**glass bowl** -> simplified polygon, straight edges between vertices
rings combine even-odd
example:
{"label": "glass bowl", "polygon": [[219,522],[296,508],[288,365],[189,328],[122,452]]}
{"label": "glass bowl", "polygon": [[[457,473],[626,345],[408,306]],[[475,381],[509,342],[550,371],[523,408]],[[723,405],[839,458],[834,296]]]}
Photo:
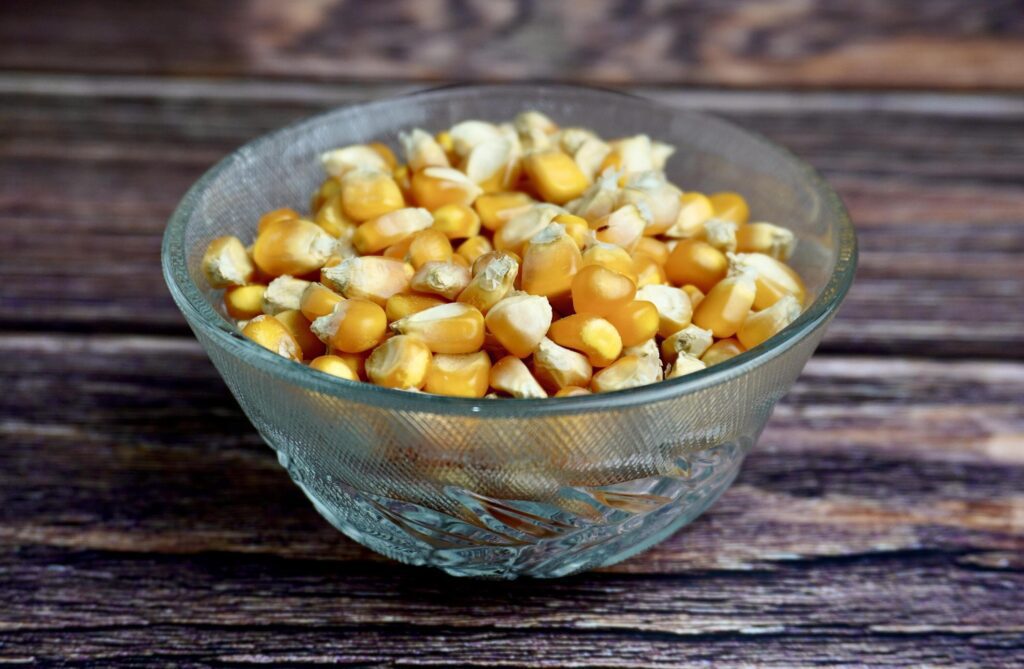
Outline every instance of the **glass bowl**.
{"label": "glass bowl", "polygon": [[[439,567],[452,575],[514,578],[518,576],[557,577],[620,561],[661,541],[705,511],[730,485],[780,397],[789,389],[817,345],[851,283],[856,263],[856,236],[841,202],[815,171],[784,150],[729,123],[621,93],[565,86],[504,85],[451,87],[337,109],[281,129],[240,148],[209,171],[190,189],[168,223],[162,250],[163,272],[175,301],[242,408],[293,478],[327,520],[355,541],[401,562]],[[286,360],[245,339],[220,310],[220,293],[205,286],[199,259],[210,238],[228,234],[251,240],[260,213],[281,206],[302,207],[323,177],[317,154],[329,148],[378,139],[397,147],[398,132],[418,125],[434,132],[466,119],[504,120],[525,109],[540,109],[561,124],[584,126],[610,137],[643,132],[678,147],[665,172],[685,190],[737,190],[747,197],[757,218],[789,226],[801,240],[792,262],[807,282],[810,305],[797,321],[771,340],[725,363],[673,380],[609,394],[541,400],[464,399],[398,391],[335,378]]]}

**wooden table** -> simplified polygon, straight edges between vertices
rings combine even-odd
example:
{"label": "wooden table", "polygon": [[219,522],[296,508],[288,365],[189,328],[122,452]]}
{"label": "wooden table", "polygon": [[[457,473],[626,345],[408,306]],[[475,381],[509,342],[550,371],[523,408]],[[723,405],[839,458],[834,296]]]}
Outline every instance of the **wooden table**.
{"label": "wooden table", "polygon": [[[302,664],[474,666],[1024,666],[1024,39],[1024,11],[1018,2],[704,2],[647,4],[490,2],[388,3],[35,3],[6,1],[0,16],[0,664],[189,665]],[[662,545],[613,568],[552,582],[467,582],[383,560],[332,530],[314,511],[253,431],[180,318],[160,278],[159,243],[165,220],[189,184],[220,157],[254,136],[320,110],[446,79],[520,79],[526,77],[631,85],[643,94],[727,117],[784,143],[823,171],[848,202],[863,250],[857,282],[821,348],[773,418],[736,484],[709,513]]]}

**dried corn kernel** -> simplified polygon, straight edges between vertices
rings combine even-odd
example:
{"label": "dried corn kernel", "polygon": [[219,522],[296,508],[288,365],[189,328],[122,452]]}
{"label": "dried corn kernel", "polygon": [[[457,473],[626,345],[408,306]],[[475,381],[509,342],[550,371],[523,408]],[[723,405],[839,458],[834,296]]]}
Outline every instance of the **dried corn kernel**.
{"label": "dried corn kernel", "polygon": [[382,256],[361,256],[344,260],[337,266],[324,269],[322,273],[322,284],[348,298],[361,298],[368,299],[380,305],[384,305],[390,296],[410,290],[411,267],[400,261]]}
{"label": "dried corn kernel", "polygon": [[589,222],[594,222],[608,215],[616,208],[619,195],[618,178],[619,172],[611,171],[600,176],[597,181],[588,187],[580,197],[566,204],[566,208],[572,213],[579,216]]}
{"label": "dried corn kernel", "polygon": [[389,323],[419,312],[446,303],[441,299],[424,295],[403,293],[391,296],[385,303],[385,312]]}
{"label": "dried corn kernel", "polygon": [[586,388],[575,386],[565,386],[557,391],[553,397],[570,397],[588,395],[592,394],[591,391]]}
{"label": "dried corn kernel", "polygon": [[806,298],[806,288],[801,278],[792,268],[770,256],[758,253],[746,253],[742,254],[732,254],[728,256],[730,274],[749,274],[754,277],[757,293],[753,307],[759,311],[772,305],[784,296],[789,295],[794,296],[801,305]]}
{"label": "dried corn kernel", "polygon": [[468,285],[458,296],[458,301],[475,307],[485,314],[511,291],[519,269],[519,264],[511,254],[501,252],[481,256],[487,261],[474,264],[474,274]]}
{"label": "dried corn kernel", "polygon": [[448,204],[459,204],[470,207],[483,190],[459,170],[447,167],[428,167],[421,171],[414,172],[411,179],[411,188],[414,199],[421,206],[431,211],[435,211]]}
{"label": "dried corn kernel", "polygon": [[607,367],[596,373],[591,382],[591,387],[594,392],[609,392],[631,388],[649,384],[660,380],[651,373],[651,366],[643,363],[636,355],[624,355]]}
{"label": "dried corn kernel", "polygon": [[635,205],[628,204],[617,209],[608,215],[591,223],[591,228],[596,231],[595,236],[598,241],[619,246],[631,253],[644,234],[644,229],[649,225],[649,217],[643,214],[640,208]]}
{"label": "dried corn kernel", "polygon": [[521,213],[537,202],[526,193],[518,192],[494,192],[480,195],[472,206],[479,216],[482,227],[491,231],[496,231],[515,215]]}
{"label": "dried corn kernel", "polygon": [[605,160],[611,151],[611,147],[591,131],[580,128],[566,128],[558,132],[558,144],[574,161],[590,183],[598,176]]}
{"label": "dried corn kernel", "polygon": [[554,217],[553,222],[563,225],[566,233],[574,242],[580,250],[584,249],[593,238],[588,222],[581,217],[572,214],[562,213]]}
{"label": "dried corn kernel", "polygon": [[630,355],[638,358],[640,366],[639,374],[643,374],[649,380],[648,383],[652,383],[658,381],[663,380],[664,374],[663,364],[659,347],[655,339],[653,337],[637,345],[623,348],[622,356]]}
{"label": "dried corn kernel", "polygon": [[410,237],[416,233],[425,230],[431,226],[433,222],[432,216],[426,209],[418,208],[402,208],[382,215],[359,225],[352,238],[352,243],[361,255],[371,254],[381,251]]}
{"label": "dried corn kernel", "polygon": [[708,367],[718,364],[734,357],[745,351],[743,346],[736,338],[726,338],[718,341],[711,345],[705,353],[701,357],[701,361],[705,363]]}
{"label": "dried corn kernel", "polygon": [[349,218],[356,221],[367,221],[405,207],[404,197],[398,185],[392,177],[390,171],[374,171],[359,170],[346,173],[342,178],[342,194],[341,198],[343,213]]}
{"label": "dried corn kernel", "polygon": [[427,262],[417,270],[410,281],[410,288],[415,291],[431,294],[440,295],[450,300],[454,300],[469,284],[471,279],[470,270],[459,264],[450,262]]}
{"label": "dried corn kernel", "polygon": [[699,304],[705,297],[705,293],[695,286],[691,284],[686,284],[682,286],[682,290],[690,297],[691,303],[693,308],[696,309]]}
{"label": "dried corn kernel", "polygon": [[533,355],[533,370],[535,378],[549,391],[553,392],[567,386],[586,386],[590,381],[593,371],[592,366],[586,356],[571,349],[560,346],[548,338],[543,337]]}
{"label": "dried corn kernel", "polygon": [[738,226],[735,222],[726,219],[712,218],[706,222],[702,231],[698,237],[702,239],[715,248],[724,253],[735,251],[737,242],[736,237]]}
{"label": "dried corn kernel", "polygon": [[668,279],[676,285],[692,284],[705,293],[726,276],[728,269],[728,259],[723,253],[706,242],[692,239],[684,239],[675,245],[669,256],[665,269]]}
{"label": "dried corn kernel", "polygon": [[651,284],[640,288],[636,294],[636,299],[653,303],[659,314],[659,325],[658,334],[663,338],[668,337],[690,324],[693,312],[691,303],[687,294],[680,289],[671,286]]}
{"label": "dried corn kernel", "polygon": [[521,256],[523,246],[527,241],[547,227],[559,213],[563,213],[560,208],[547,204],[535,204],[508,221],[499,229],[494,234],[493,242],[496,249],[502,251],[511,251]]}
{"label": "dried corn kernel", "polygon": [[244,285],[252,280],[255,271],[255,267],[241,241],[236,236],[224,236],[214,239],[207,247],[201,263],[203,273],[212,288],[224,288]]}
{"label": "dried corn kernel", "polygon": [[366,145],[381,157],[388,167],[389,171],[393,171],[398,165],[397,158],[391,148],[385,144],[380,142],[372,142]]}
{"label": "dried corn kernel", "polygon": [[604,367],[612,363],[621,354],[622,344],[621,338],[615,327],[603,318],[590,314],[579,313],[557,320],[551,324],[548,335],[555,343],[578,351],[587,356],[591,364],[596,367]]}
{"label": "dried corn kernel", "polygon": [[656,169],[652,151],[652,144],[650,138],[643,133],[633,136],[609,142],[619,161],[619,167],[625,175],[639,172],[646,172]]}
{"label": "dried corn kernel", "polygon": [[348,353],[359,353],[370,350],[383,341],[388,325],[384,310],[376,303],[360,298],[354,298],[338,303],[331,313],[314,320],[311,327],[312,332],[323,342],[329,345],[331,349]]}
{"label": "dried corn kernel", "polygon": [[474,353],[460,354],[435,354],[427,375],[424,388],[426,392],[459,397],[482,397],[486,394],[490,384],[491,361],[487,353],[480,351]]}
{"label": "dried corn kernel", "polygon": [[259,315],[251,319],[242,330],[242,335],[269,350],[281,356],[300,363],[302,359],[302,352],[298,344],[285,326],[273,316],[267,315]]}
{"label": "dried corn kernel", "polygon": [[664,339],[661,345],[661,352],[663,360],[671,362],[680,355],[685,354],[700,358],[713,343],[713,336],[711,331],[692,324]]}
{"label": "dried corn kernel", "polygon": [[371,382],[380,386],[401,389],[419,389],[423,387],[432,362],[432,353],[424,342],[413,336],[397,335],[386,340],[374,350],[367,359],[365,365],[366,373]]}
{"label": "dried corn kernel", "polygon": [[481,235],[477,235],[467,239],[459,245],[456,250],[456,254],[464,258],[471,264],[481,256],[493,250],[493,246],[488,238]]}
{"label": "dried corn kernel", "polygon": [[450,259],[450,263],[451,262],[467,269],[470,269],[472,264],[467,260],[463,257],[457,254],[453,254]]}
{"label": "dried corn kernel", "polygon": [[622,311],[633,299],[636,293],[636,284],[628,277],[598,265],[590,265],[581,269],[571,280],[572,306],[577,313],[589,313],[604,317]]}
{"label": "dried corn kernel", "polygon": [[336,195],[326,201],[316,212],[314,223],[321,228],[331,236],[337,239],[350,240],[354,234],[357,224],[349,219],[343,211],[341,196]]}
{"label": "dried corn kernel", "polygon": [[350,171],[359,170],[367,170],[386,171],[390,168],[384,157],[370,146],[362,145],[352,145],[347,147],[336,149],[321,154],[321,162],[326,172],[333,177],[340,177]]}
{"label": "dried corn kernel", "polygon": [[434,221],[432,228],[442,233],[450,240],[466,239],[478,235],[481,227],[480,217],[474,209],[462,204],[447,204],[433,212]]}
{"label": "dried corn kernel", "polygon": [[[317,214],[325,204],[332,199],[340,199],[341,189],[341,184],[338,178],[330,176],[322,182],[321,185],[311,199],[310,204],[310,211]],[[298,213],[292,218],[299,218]]]}
{"label": "dried corn kernel", "polygon": [[275,318],[282,323],[299,345],[304,360],[310,360],[319,356],[325,352],[325,345],[310,330],[311,322],[299,310],[287,310],[276,314]]}
{"label": "dried corn kernel", "polygon": [[257,237],[253,249],[253,259],[260,270],[270,276],[293,275],[301,275],[320,269],[334,251],[337,243],[335,239],[314,223],[300,219],[278,219],[267,225]]}
{"label": "dried corn kernel", "polygon": [[700,327],[711,331],[717,339],[730,337],[736,333],[753,306],[756,292],[755,281],[748,274],[740,274],[722,280],[712,288],[693,314],[693,322]]}
{"label": "dried corn kernel", "polygon": [[334,355],[322,355],[310,361],[309,366],[312,368],[330,375],[352,381],[359,381],[359,378],[349,365],[339,357]]}
{"label": "dried corn kernel", "polygon": [[709,200],[713,209],[715,218],[724,219],[731,221],[739,225],[746,223],[749,217],[749,209],[746,201],[740,194],[733,192],[720,192],[710,195]]}
{"label": "dried corn kernel", "polygon": [[664,379],[672,379],[705,369],[706,366],[704,362],[687,354],[682,354],[669,367]]}
{"label": "dried corn kernel", "polygon": [[635,282],[637,278],[635,273],[633,260],[629,253],[620,247],[612,244],[596,243],[585,250],[582,255],[582,268],[591,265],[598,265],[628,277]]}
{"label": "dried corn kernel", "polygon": [[500,136],[478,144],[472,149],[462,165],[464,171],[471,181],[478,184],[484,192],[497,192],[513,186],[519,177],[518,149],[505,137]]}
{"label": "dried corn kernel", "polygon": [[653,237],[644,236],[638,242],[634,250],[634,255],[642,254],[647,256],[656,262],[659,266],[664,267],[667,262],[670,252],[666,243]]}
{"label": "dried corn kernel", "polygon": [[802,307],[795,297],[786,294],[769,307],[757,312],[753,312],[748,315],[736,334],[737,338],[745,348],[750,349],[762,343],[772,337],[798,318]]}
{"label": "dried corn kernel", "polygon": [[509,355],[497,361],[490,370],[490,386],[496,390],[518,398],[546,398],[547,394],[522,361],[515,356]]}
{"label": "dried corn kernel", "polygon": [[754,222],[739,227],[736,233],[736,251],[744,253],[762,253],[784,262],[790,258],[795,247],[796,241],[794,234],[786,228],[765,222]]}
{"label": "dried corn kernel", "polygon": [[707,221],[714,217],[714,210],[710,199],[702,193],[696,192],[688,192],[680,196],[680,209],[675,222],[664,232],[665,236],[672,238],[683,239],[695,237],[701,233]]}
{"label": "dried corn kernel", "polygon": [[349,367],[358,379],[366,380],[365,365],[365,361],[369,354],[368,352],[360,353],[347,353],[328,349],[328,353],[338,359]]}
{"label": "dried corn kernel", "polygon": [[551,325],[553,314],[551,306],[546,298],[522,293],[506,296],[491,307],[486,316],[486,327],[502,347],[515,357],[522,358],[534,352]]}
{"label": "dried corn kernel", "polygon": [[400,334],[417,336],[426,343],[432,352],[437,353],[455,354],[470,353],[480,350],[484,340],[484,317],[476,308],[460,303],[449,303],[427,309],[410,315],[394,322],[390,326],[392,330]]}
{"label": "dried corn kernel", "polygon": [[[300,214],[291,208],[285,207],[272,210],[262,215],[258,221],[257,230],[257,234],[261,233],[272,224],[284,220],[298,220],[301,218]],[[340,188],[340,183],[332,179],[328,181],[337,184]]]}
{"label": "dried corn kernel", "polygon": [[617,203],[620,207],[627,204],[632,204],[649,212],[649,223],[643,232],[647,235],[655,235],[663,233],[676,223],[681,207],[681,190],[667,181],[661,172],[649,171],[630,175],[624,188],[619,191]]}
{"label": "dried corn kernel", "polygon": [[588,186],[587,178],[570,156],[560,151],[542,151],[529,154],[524,158],[523,167],[531,182],[546,201],[561,205],[580,196]]}
{"label": "dried corn kernel", "polygon": [[645,254],[635,253],[633,259],[634,271],[637,277],[636,283],[639,288],[648,285],[659,285],[667,283],[667,279],[665,271],[655,260]]}
{"label": "dried corn kernel", "polygon": [[651,302],[643,300],[636,300],[623,305],[613,312],[603,315],[618,331],[624,347],[635,346],[657,335],[660,323],[660,317],[656,306]]}
{"label": "dried corn kernel", "polygon": [[522,276],[522,288],[526,293],[545,296],[554,301],[569,295],[573,280],[582,262],[581,254],[578,246],[566,233],[563,224],[551,223],[531,238],[526,244],[523,251]]}
{"label": "dried corn kernel", "polygon": [[249,285],[227,289],[223,296],[226,313],[233,318],[239,320],[245,320],[252,319],[263,313],[263,298],[267,287],[263,285]]}
{"label": "dried corn kernel", "polygon": [[275,279],[268,285],[263,297],[263,312],[269,315],[275,315],[280,312],[288,310],[298,310],[301,305],[301,298],[310,282],[285,275]]}
{"label": "dried corn kernel", "polygon": [[434,229],[426,229],[413,235],[407,251],[406,258],[416,270],[431,262],[446,262],[452,259],[453,251],[450,241],[442,232]]}
{"label": "dried corn kernel", "polygon": [[404,151],[408,167],[411,172],[415,173],[430,167],[449,167],[450,165],[446,152],[430,134],[421,129],[417,128],[407,133],[400,133],[399,139]]}

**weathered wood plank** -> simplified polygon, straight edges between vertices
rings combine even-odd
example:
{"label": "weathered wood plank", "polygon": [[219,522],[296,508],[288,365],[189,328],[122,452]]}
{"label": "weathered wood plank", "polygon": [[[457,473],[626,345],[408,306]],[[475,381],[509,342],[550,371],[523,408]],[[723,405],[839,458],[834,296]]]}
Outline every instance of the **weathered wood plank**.
{"label": "weathered wood plank", "polygon": [[[758,94],[695,93],[693,97],[666,92],[669,101],[723,113],[788,145],[823,170],[846,199],[859,229],[863,252],[857,284],[824,344],[824,350],[984,356],[1024,356],[1024,269],[1018,261],[1024,244],[1024,100],[980,97],[945,110],[929,96],[808,95],[813,112],[801,111],[801,95],[769,95],[764,110]],[[42,93],[41,78],[0,79],[10,93],[0,103],[0,243],[10,250],[0,266],[0,322],[9,327],[128,332],[186,333],[184,325],[162,287],[158,264],[159,238],[166,218],[185,189],[206,167],[246,139],[336,102],[366,96],[367,90],[333,86],[235,85],[241,100],[202,84],[167,86],[151,81],[60,79],[49,94]]]}
{"label": "weathered wood plank", "polygon": [[296,78],[331,80],[412,79],[419,80],[548,79],[602,83],[644,83],[770,87],[881,87],[1022,90],[1024,75],[1019,65],[1024,55],[1024,10],[1012,0],[883,3],[703,0],[678,3],[630,2],[623,0],[577,3],[486,2],[374,3],[339,0],[300,3],[246,2],[211,3],[194,0],[156,8],[128,2],[96,3],[80,0],[62,3],[60,12],[47,11],[37,3],[9,0],[0,9],[0,69],[76,72]]}

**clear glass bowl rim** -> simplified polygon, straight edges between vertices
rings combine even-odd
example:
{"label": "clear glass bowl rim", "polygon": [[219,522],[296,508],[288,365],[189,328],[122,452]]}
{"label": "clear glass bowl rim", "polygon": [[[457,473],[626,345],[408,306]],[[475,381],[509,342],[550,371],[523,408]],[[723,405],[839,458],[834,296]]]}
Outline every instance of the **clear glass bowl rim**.
{"label": "clear glass bowl rim", "polygon": [[[428,89],[336,108],[299,120],[248,142],[211,167],[187,192],[169,220],[162,242],[161,256],[164,278],[175,301],[193,326],[246,362],[273,376],[306,389],[351,401],[400,411],[479,417],[508,417],[545,416],[612,410],[675,399],[750,372],[764,363],[785,352],[817,329],[835,313],[852,284],[857,262],[857,240],[851,220],[841,200],[817,170],[781,146],[756,133],[717,117],[681,109],[623,91],[565,84],[457,84]],[[725,362],[679,378],[615,392],[560,398],[502,400],[452,397],[404,391],[336,378],[283,358],[244,338],[224,317],[215,311],[188,274],[185,229],[205,190],[244,153],[254,153],[281,134],[298,132],[336,114],[372,113],[375,107],[416,103],[423,99],[451,97],[466,93],[479,94],[489,90],[520,91],[523,101],[540,92],[549,97],[562,93],[599,94],[636,101],[675,114],[694,117],[725,132],[744,134],[796,168],[822,199],[835,228],[837,246],[836,265],[820,295],[791,325],[764,343]]]}

